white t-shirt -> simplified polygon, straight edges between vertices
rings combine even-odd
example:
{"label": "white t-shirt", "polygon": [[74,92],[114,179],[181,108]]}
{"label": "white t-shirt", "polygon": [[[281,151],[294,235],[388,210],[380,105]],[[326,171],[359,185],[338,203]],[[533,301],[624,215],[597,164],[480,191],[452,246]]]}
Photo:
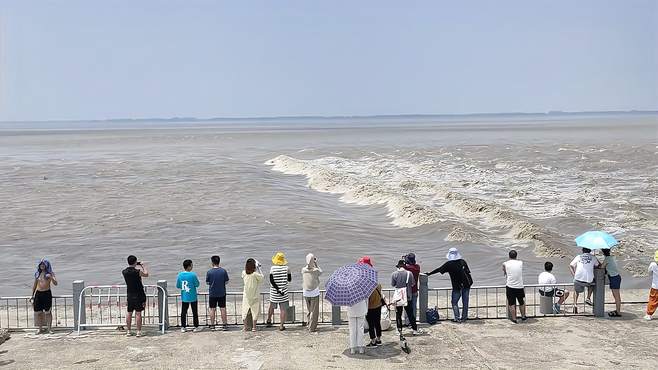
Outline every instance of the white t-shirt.
{"label": "white t-shirt", "polygon": [[656,262],[652,262],[649,266],[648,271],[653,273],[652,278],[652,288],[654,289],[658,289],[658,265]]}
{"label": "white t-shirt", "polygon": [[540,273],[538,277],[538,284],[543,285],[545,286],[539,288],[546,293],[549,293],[553,291],[555,283],[556,284],[557,284],[557,280],[556,278],[552,273],[544,271],[544,272]]}
{"label": "white t-shirt", "polygon": [[591,283],[594,279],[594,274],[593,270],[599,263],[595,256],[589,253],[584,253],[577,256],[571,261],[570,265],[576,268],[574,279],[582,282]]}
{"label": "white t-shirt", "polygon": [[508,260],[503,264],[505,268],[506,274],[506,286],[513,288],[519,289],[524,287],[522,273],[522,266],[523,262],[519,260]]}

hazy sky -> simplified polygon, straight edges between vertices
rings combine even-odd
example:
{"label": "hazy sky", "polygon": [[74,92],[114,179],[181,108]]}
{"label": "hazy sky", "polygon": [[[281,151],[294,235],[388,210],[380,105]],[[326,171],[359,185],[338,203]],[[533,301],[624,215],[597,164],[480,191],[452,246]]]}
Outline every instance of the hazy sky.
{"label": "hazy sky", "polygon": [[326,115],[504,112],[658,109],[658,0],[528,1],[271,1],[92,1],[0,0],[0,120],[99,119],[120,117]]}

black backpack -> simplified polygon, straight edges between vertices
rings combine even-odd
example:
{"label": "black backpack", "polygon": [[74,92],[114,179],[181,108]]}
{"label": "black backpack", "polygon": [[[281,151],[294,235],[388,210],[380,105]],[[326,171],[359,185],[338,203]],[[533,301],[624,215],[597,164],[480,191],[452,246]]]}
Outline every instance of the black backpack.
{"label": "black backpack", "polygon": [[439,321],[440,317],[439,316],[438,307],[433,307],[435,308],[428,308],[426,311],[426,322],[431,325],[435,324]]}

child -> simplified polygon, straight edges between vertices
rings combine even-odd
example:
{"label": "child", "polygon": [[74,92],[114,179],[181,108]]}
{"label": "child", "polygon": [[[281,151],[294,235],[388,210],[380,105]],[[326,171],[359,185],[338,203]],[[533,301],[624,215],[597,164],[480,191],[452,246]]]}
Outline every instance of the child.
{"label": "child", "polygon": [[560,313],[561,305],[565,302],[569,295],[569,292],[562,289],[558,289],[555,285],[557,281],[556,277],[552,274],[553,264],[550,262],[545,262],[544,266],[546,270],[538,275],[538,284],[545,286],[539,288],[539,295],[547,297],[559,297],[558,302],[553,304],[553,311],[556,315]]}
{"label": "child", "polygon": [[658,254],[658,250],[655,250],[654,261],[648,266],[648,271],[652,273],[652,284],[649,297],[645,319],[647,320],[651,320],[654,313],[658,307]]}
{"label": "child", "polygon": [[183,263],[184,270],[178,274],[176,287],[181,290],[182,309],[181,312],[181,332],[186,332],[187,322],[187,315],[188,307],[191,306],[193,315],[194,332],[198,332],[202,330],[199,326],[198,313],[197,290],[200,284],[196,273],[191,272],[193,268],[193,264],[191,260],[187,259]]}

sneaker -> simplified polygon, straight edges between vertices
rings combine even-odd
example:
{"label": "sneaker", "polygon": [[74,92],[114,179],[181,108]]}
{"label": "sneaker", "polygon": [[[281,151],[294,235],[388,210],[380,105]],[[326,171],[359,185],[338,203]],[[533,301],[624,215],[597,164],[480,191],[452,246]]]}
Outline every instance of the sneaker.
{"label": "sneaker", "polygon": [[375,340],[377,341],[375,342],[377,346],[381,346],[383,345],[381,340],[377,339],[379,340]]}
{"label": "sneaker", "polygon": [[136,333],[136,337],[138,337],[138,338],[142,336],[142,335],[141,331],[137,331]]}
{"label": "sneaker", "polygon": [[359,347],[358,349],[358,353],[361,354],[365,354],[365,347]]}
{"label": "sneaker", "polygon": [[354,355],[355,353],[356,355],[356,349],[354,348],[350,348],[350,354]]}
{"label": "sneaker", "polygon": [[458,324],[462,322],[458,319],[453,319],[451,320],[453,323],[457,323]]}
{"label": "sneaker", "polygon": [[517,324],[518,322],[518,320],[512,319],[511,318],[509,319],[512,323]]}
{"label": "sneaker", "polygon": [[375,347],[377,346],[376,342],[371,342],[373,341],[369,342],[366,346],[367,347]]}
{"label": "sneaker", "polygon": [[267,322],[266,320],[266,327],[268,327],[268,328],[273,326],[272,322],[268,320]]}
{"label": "sneaker", "polygon": [[592,306],[593,306],[593,304],[591,300],[590,299],[586,299],[585,302],[587,305]]}
{"label": "sneaker", "polygon": [[412,333],[413,336],[420,335],[418,334],[423,334],[424,332],[420,329],[416,329],[418,330],[413,330]]}
{"label": "sneaker", "polygon": [[187,329],[184,327],[181,328],[181,333],[186,333]]}
{"label": "sneaker", "polygon": [[55,333],[50,329],[49,328],[46,332],[46,333],[51,335]]}
{"label": "sneaker", "polygon": [[521,319],[522,322],[524,322],[528,319],[527,316],[522,316]]}
{"label": "sneaker", "polygon": [[127,337],[131,337],[132,335],[133,334],[129,331],[127,331],[125,335]]}
{"label": "sneaker", "polygon": [[648,320],[652,320],[652,316],[647,314],[647,315],[644,316],[644,319],[650,321]]}
{"label": "sneaker", "polygon": [[194,333],[201,332],[203,331],[203,327],[195,327],[193,331]]}

